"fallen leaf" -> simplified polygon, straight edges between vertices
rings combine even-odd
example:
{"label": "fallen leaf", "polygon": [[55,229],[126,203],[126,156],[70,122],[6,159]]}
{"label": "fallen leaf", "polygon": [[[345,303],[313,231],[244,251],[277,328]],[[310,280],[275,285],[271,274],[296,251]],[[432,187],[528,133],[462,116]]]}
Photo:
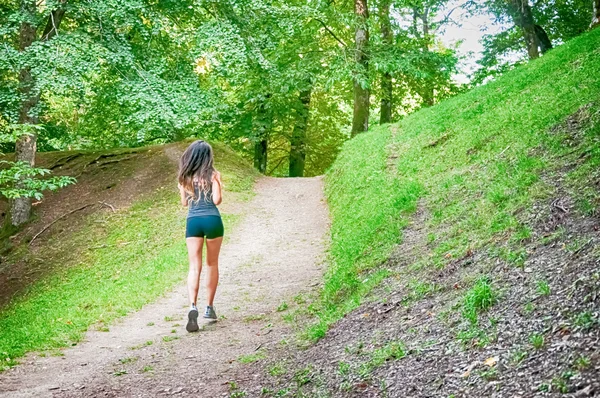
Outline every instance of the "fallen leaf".
{"label": "fallen leaf", "polygon": [[500,359],[497,357],[488,357],[484,362],[484,364],[490,367],[494,367],[498,361]]}

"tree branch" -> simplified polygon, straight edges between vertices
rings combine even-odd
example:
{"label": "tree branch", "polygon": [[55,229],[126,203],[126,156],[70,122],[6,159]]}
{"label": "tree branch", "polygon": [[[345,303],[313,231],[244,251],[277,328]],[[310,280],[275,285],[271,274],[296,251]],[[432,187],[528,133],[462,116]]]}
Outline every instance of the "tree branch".
{"label": "tree branch", "polygon": [[314,20],[318,21],[327,31],[327,32],[341,44],[345,47],[347,47],[347,46],[342,40],[338,38],[335,34],[324,22],[319,19],[315,18],[311,18]]}

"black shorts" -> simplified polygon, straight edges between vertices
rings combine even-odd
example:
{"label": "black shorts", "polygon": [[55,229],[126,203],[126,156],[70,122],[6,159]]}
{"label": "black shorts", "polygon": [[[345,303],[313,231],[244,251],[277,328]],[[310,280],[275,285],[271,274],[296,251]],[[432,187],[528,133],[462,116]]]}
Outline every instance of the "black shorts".
{"label": "black shorts", "polygon": [[212,239],[223,237],[224,233],[224,227],[220,216],[199,216],[195,217],[188,217],[186,224],[186,238],[193,237]]}

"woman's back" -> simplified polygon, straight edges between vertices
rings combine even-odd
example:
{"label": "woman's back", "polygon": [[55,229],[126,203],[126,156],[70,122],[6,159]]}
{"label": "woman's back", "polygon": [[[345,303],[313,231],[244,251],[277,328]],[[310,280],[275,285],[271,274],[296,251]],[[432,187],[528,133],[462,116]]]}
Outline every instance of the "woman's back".
{"label": "woman's back", "polygon": [[211,187],[205,194],[204,190],[199,189],[198,183],[194,183],[194,187],[195,199],[190,196],[188,200],[189,202],[189,206],[188,217],[211,216],[220,216],[220,213],[217,207],[214,203],[212,197],[212,191]]}

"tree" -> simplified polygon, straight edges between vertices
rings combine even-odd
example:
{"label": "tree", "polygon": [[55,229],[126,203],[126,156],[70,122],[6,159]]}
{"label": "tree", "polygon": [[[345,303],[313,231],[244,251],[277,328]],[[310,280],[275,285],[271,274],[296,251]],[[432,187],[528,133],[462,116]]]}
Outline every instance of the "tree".
{"label": "tree", "polygon": [[531,6],[527,0],[483,0],[479,2],[470,2],[476,5],[471,7],[472,12],[492,13],[495,18],[494,23],[506,25],[512,25],[496,34],[484,36],[483,42],[484,50],[482,59],[477,62],[482,66],[473,79],[475,83],[483,82],[487,77],[500,74],[527,59],[531,59],[543,54],[552,48],[554,43],[564,42],[585,32],[589,26],[589,16],[592,11],[592,5],[589,0],[551,0],[544,2],[535,2]]}
{"label": "tree", "polygon": [[354,136],[360,133],[368,130],[370,100],[369,95],[368,65],[369,59],[368,53],[369,49],[369,35],[368,24],[369,13],[367,0],[354,0],[354,10],[357,20],[355,35],[355,57],[356,67],[354,79],[354,106],[352,128],[351,135]]}
{"label": "tree", "polygon": [[[380,124],[389,123],[392,121],[393,107],[393,89],[392,76],[390,72],[386,70],[381,73],[381,96],[380,119]],[[393,44],[393,34],[390,19],[390,12],[391,0],[381,0],[379,8],[380,27],[383,45],[391,48]]]}
{"label": "tree", "polygon": [[[36,87],[35,80],[28,65],[24,65],[18,75],[21,100],[18,122],[19,124],[37,126],[39,122],[37,106],[39,102],[40,95]],[[33,24],[37,17],[37,6],[35,0],[21,0],[21,13],[23,19],[19,31],[19,52],[25,52],[37,39],[37,27]],[[15,149],[15,159],[17,163],[21,162],[33,167],[35,163],[37,133],[35,129],[31,129],[17,139]],[[10,219],[13,226],[18,226],[28,221],[31,211],[31,198],[27,196],[19,196],[12,201],[10,211]],[[52,10],[47,20],[45,28],[39,40],[49,41],[57,34],[65,12],[64,7],[65,1],[61,1],[58,9]]]}
{"label": "tree", "polygon": [[540,25],[535,23],[532,8],[529,4],[529,0],[510,0],[506,5],[508,13],[510,14],[515,24],[522,30],[526,45],[528,55],[531,60],[539,57],[540,49],[542,54],[543,54],[552,48],[552,44],[545,30]]}
{"label": "tree", "polygon": [[[394,4],[395,22],[392,26],[393,38],[392,47],[382,41],[381,45],[373,52],[373,59],[377,69],[384,71],[389,71],[393,79],[393,98],[400,112],[409,113],[420,107],[433,105],[441,99],[454,94],[458,92],[458,87],[453,80],[453,76],[457,71],[458,59],[454,50],[445,47],[437,37],[447,24],[451,22],[451,11],[444,15],[440,15],[447,4],[447,0],[396,0]],[[386,95],[381,93],[382,98]]]}
{"label": "tree", "polygon": [[306,139],[308,122],[310,109],[310,105],[312,90],[312,83],[309,83],[306,88],[300,91],[299,96],[299,102],[300,106],[298,110],[290,142],[289,163],[289,177],[300,177],[304,176],[305,163],[306,157]]}

